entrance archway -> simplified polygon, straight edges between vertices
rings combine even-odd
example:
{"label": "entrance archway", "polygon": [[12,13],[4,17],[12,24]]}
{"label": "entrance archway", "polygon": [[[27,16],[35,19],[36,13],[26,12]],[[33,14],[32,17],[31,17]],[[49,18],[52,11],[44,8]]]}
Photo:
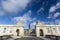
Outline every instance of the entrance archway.
{"label": "entrance archway", "polygon": [[17,36],[19,36],[19,29],[16,29]]}
{"label": "entrance archway", "polygon": [[43,29],[40,29],[40,36],[43,36]]}

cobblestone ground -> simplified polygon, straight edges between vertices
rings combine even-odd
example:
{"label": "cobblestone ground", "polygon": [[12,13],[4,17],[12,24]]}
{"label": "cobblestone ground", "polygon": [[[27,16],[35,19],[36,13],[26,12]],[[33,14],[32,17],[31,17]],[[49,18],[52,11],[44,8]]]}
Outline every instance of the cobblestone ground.
{"label": "cobblestone ground", "polygon": [[4,38],[0,39],[1,40],[44,40],[44,39],[36,37],[22,37],[20,38]]}
{"label": "cobblestone ground", "polygon": [[14,38],[10,37],[12,38],[3,38],[1,39],[0,37],[0,40],[60,40],[60,38],[58,39],[53,38],[45,39],[41,37],[24,37],[18,38]]}
{"label": "cobblestone ground", "polygon": [[18,38],[14,39],[16,38],[12,38],[6,39],[8,38],[0,39],[1,40],[43,40],[43,39],[36,37],[21,37],[23,38]]}
{"label": "cobblestone ground", "polygon": [[43,40],[43,39],[36,37],[21,37],[23,38],[14,39],[17,40]]}

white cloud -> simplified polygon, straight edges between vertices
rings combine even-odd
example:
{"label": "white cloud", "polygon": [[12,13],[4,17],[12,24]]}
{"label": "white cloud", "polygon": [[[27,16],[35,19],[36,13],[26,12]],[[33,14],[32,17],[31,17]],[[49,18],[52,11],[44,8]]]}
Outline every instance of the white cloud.
{"label": "white cloud", "polygon": [[53,12],[56,10],[56,6],[52,6],[49,11],[50,12],[48,13]]}
{"label": "white cloud", "polygon": [[24,9],[27,5],[29,2],[29,0],[4,0],[6,1],[2,0],[1,4],[2,4],[3,9],[8,12],[17,12]]}
{"label": "white cloud", "polygon": [[44,11],[44,8],[42,7],[36,12],[40,13],[38,12]]}
{"label": "white cloud", "polygon": [[44,9],[42,6],[41,8],[37,10],[38,17],[40,14],[41,13],[43,13]]}
{"label": "white cloud", "polygon": [[22,16],[16,17],[15,17],[12,19],[16,21],[15,22],[19,20],[24,23],[24,27],[28,28],[29,21],[30,22],[31,22],[35,20],[36,20],[36,18],[32,18],[30,17],[32,12],[30,10]]}
{"label": "white cloud", "polygon": [[31,23],[30,27],[31,25],[31,29],[34,29],[36,24],[36,22],[32,22],[34,23]]}
{"label": "white cloud", "polygon": [[31,22],[32,21],[36,20],[36,18],[31,18],[31,14],[32,12],[30,10],[22,16],[12,18],[17,21],[19,20],[25,23],[29,21]]}
{"label": "white cloud", "polygon": [[49,13],[54,12],[58,9],[60,8],[60,2],[57,2],[57,4],[53,6],[52,5],[49,11]]}
{"label": "white cloud", "polygon": [[54,15],[50,14],[49,15],[47,18],[50,19],[50,18],[55,19],[59,16],[60,16],[60,12],[55,12],[57,13],[52,14]]}
{"label": "white cloud", "polygon": [[34,26],[35,24],[36,26],[36,22],[34,22],[30,24]]}
{"label": "white cloud", "polygon": [[41,12],[41,14],[44,10],[44,8],[42,7],[36,12],[39,13]]}
{"label": "white cloud", "polygon": [[60,9],[60,2],[57,2],[57,4],[53,6],[51,6],[51,8],[49,10],[49,14],[48,18],[53,18],[54,19],[58,17],[59,15],[60,17],[60,12],[56,12],[56,10]]}
{"label": "white cloud", "polygon": [[60,25],[60,20],[58,19],[54,20],[56,21],[49,21],[43,22],[44,24],[53,25],[58,25],[56,24]]}
{"label": "white cloud", "polygon": [[28,12],[24,14],[25,15],[18,17],[16,17],[13,19],[17,21],[20,20],[24,22],[31,21],[33,19],[30,18],[31,12],[32,11],[28,11]]}
{"label": "white cloud", "polygon": [[49,16],[47,17],[49,20],[52,16],[50,13]]}
{"label": "white cloud", "polygon": [[0,6],[0,16],[3,16],[5,13],[1,8]]}
{"label": "white cloud", "polygon": [[60,20],[55,20],[56,25],[57,24],[60,24]]}
{"label": "white cloud", "polygon": [[3,16],[4,15],[4,11],[1,11],[0,9],[0,16]]}
{"label": "white cloud", "polygon": [[59,1],[56,5],[57,10],[59,7],[60,9],[60,3]]}
{"label": "white cloud", "polygon": [[60,13],[58,12],[54,14],[54,18],[58,18],[56,17],[60,16]]}
{"label": "white cloud", "polygon": [[48,22],[44,22],[42,23],[47,24],[51,25],[56,24],[52,21],[46,21]]}

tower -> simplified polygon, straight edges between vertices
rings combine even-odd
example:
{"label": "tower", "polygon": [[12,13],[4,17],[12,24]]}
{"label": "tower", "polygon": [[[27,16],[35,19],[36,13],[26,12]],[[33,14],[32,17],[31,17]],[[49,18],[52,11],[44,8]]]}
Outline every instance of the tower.
{"label": "tower", "polygon": [[29,25],[29,30],[30,28],[30,23]]}
{"label": "tower", "polygon": [[31,31],[30,27],[30,23],[29,25],[29,29],[28,27],[29,34],[29,36]]}

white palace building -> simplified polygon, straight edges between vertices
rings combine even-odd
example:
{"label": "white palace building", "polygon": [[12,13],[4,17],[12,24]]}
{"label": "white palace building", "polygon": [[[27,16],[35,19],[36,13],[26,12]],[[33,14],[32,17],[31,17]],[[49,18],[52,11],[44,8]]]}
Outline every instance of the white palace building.
{"label": "white palace building", "polygon": [[51,35],[60,36],[60,25],[48,25],[41,23],[43,22],[38,21],[36,25],[36,35],[37,37],[44,36],[45,37],[47,35]]}
{"label": "white palace building", "polygon": [[[37,37],[49,35],[53,35],[60,36],[60,25],[46,25],[39,21],[38,21],[35,26],[35,30],[36,34]],[[24,36],[24,26],[22,22],[18,21],[16,24],[10,25],[0,25],[0,36],[8,35],[19,36]]]}
{"label": "white palace building", "polygon": [[[18,21],[16,24],[12,25],[0,25],[0,36],[9,35],[18,36],[24,36],[24,24],[23,26],[22,22]],[[17,34],[18,34],[19,35],[17,35]]]}

